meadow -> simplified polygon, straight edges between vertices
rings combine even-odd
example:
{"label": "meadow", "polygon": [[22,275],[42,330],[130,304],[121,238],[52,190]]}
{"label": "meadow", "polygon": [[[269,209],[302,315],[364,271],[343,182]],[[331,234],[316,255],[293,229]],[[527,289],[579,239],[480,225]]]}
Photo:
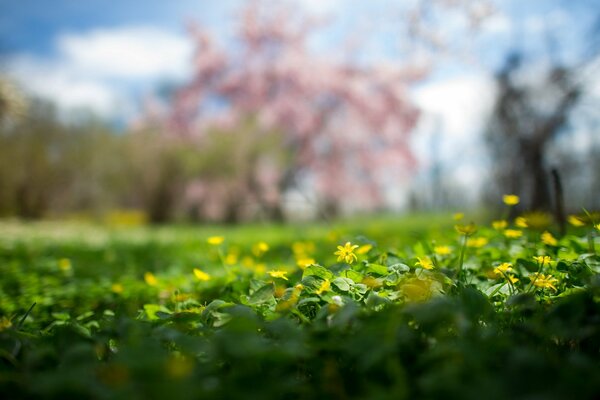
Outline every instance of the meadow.
{"label": "meadow", "polygon": [[[332,223],[261,224],[157,227],[91,224],[61,221],[28,223],[4,220],[0,226],[0,398],[52,398],[145,399],[152,398],[338,399],[491,398],[596,398],[600,393],[600,272],[598,219],[590,214],[571,216],[564,236],[548,214],[528,214],[513,219],[442,213],[362,218]],[[506,217],[515,200],[507,197]]]}

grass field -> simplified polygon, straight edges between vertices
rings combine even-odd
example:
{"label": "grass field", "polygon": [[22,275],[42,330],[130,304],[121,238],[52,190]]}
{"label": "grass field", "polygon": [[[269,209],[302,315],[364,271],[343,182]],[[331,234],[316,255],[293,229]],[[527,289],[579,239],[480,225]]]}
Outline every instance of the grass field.
{"label": "grass field", "polygon": [[22,223],[9,221],[0,222],[0,397],[5,398],[322,398],[596,398],[600,393],[600,268],[598,228],[590,218],[572,219],[569,233],[561,237],[549,219],[533,215],[513,221],[457,220],[446,214],[420,214],[409,216],[384,216],[329,223],[278,225],[128,227],[59,222]]}

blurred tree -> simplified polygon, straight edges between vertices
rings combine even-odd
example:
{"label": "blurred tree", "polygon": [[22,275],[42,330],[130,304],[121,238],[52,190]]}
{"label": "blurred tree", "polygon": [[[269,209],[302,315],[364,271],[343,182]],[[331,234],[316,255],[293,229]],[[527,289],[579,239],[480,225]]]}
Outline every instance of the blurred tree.
{"label": "blurred tree", "polygon": [[552,66],[543,78],[535,83],[518,80],[521,69],[521,59],[519,55],[510,55],[505,65],[496,76],[498,93],[487,137],[493,159],[496,164],[495,171],[496,182],[502,193],[520,193],[526,208],[537,210],[549,210],[552,203],[552,197],[545,155],[549,145],[568,123],[570,113],[581,96],[582,89],[577,78],[577,70],[558,65]]}
{"label": "blurred tree", "polygon": [[[591,1],[578,5],[586,8],[589,13],[597,15],[586,39],[586,44],[577,56],[572,56],[569,62],[561,61],[560,44],[552,32],[547,36],[549,60],[545,63],[538,61],[533,63],[522,51],[514,50],[507,55],[505,62],[495,76],[497,91],[496,102],[488,125],[486,137],[494,169],[493,186],[486,193],[497,203],[498,193],[517,193],[523,199],[520,207],[530,210],[550,210],[557,200],[550,172],[551,167],[561,173],[569,164],[559,165],[560,159],[586,159],[585,151],[574,154],[575,146],[558,150],[564,157],[554,156],[553,160],[548,159],[548,153],[561,133],[573,130],[572,118],[587,118],[581,108],[592,106],[594,115],[597,111],[597,101],[589,89],[593,84],[598,56],[600,32],[600,16]],[[589,163],[583,163],[585,168],[589,168]],[[592,153],[593,149],[588,147],[587,152]]]}
{"label": "blurred tree", "polygon": [[[201,138],[212,132],[211,137],[233,135],[234,139],[219,139],[224,143],[230,142],[229,153],[223,159],[243,170],[229,175],[229,187],[238,187],[229,196],[240,201],[239,193],[248,192],[264,213],[272,218],[282,218],[284,194],[291,189],[308,183],[318,194],[321,204],[331,210],[337,209],[342,202],[351,200],[369,210],[384,204],[385,187],[416,165],[408,144],[410,133],[418,118],[418,111],[408,96],[408,85],[424,76],[428,70],[420,67],[391,65],[363,66],[334,58],[320,56],[309,50],[307,42],[314,23],[282,7],[276,7],[268,12],[255,2],[242,12],[236,47],[234,52],[218,47],[209,34],[196,27],[192,28],[196,46],[192,80],[176,92],[165,128],[176,137]],[[196,183],[196,193],[210,194],[222,190],[220,179],[202,179]],[[273,131],[279,133],[278,145],[263,155],[254,150],[272,142]],[[263,145],[246,147],[247,152],[240,151],[240,145],[245,143],[237,129]],[[247,120],[252,120],[254,128],[243,127]],[[226,148],[220,147],[219,154],[225,155]],[[273,155],[276,149],[281,151],[281,155]]]}
{"label": "blurred tree", "polygon": [[0,215],[16,215],[25,219],[39,218],[52,214],[61,214],[80,211],[101,211],[119,205],[129,179],[122,163],[127,158],[122,145],[123,137],[115,134],[97,119],[91,117],[69,124],[60,119],[54,106],[48,102],[37,99],[28,99],[28,111],[16,119],[0,124]]}

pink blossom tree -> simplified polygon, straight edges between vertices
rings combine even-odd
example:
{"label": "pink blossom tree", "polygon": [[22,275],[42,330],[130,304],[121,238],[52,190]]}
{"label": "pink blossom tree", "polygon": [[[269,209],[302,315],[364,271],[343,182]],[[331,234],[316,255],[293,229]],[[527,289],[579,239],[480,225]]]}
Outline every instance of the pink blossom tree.
{"label": "pink blossom tree", "polygon": [[[318,54],[309,48],[308,39],[318,24],[286,7],[265,8],[264,3],[256,2],[246,7],[241,14],[235,44],[223,47],[207,31],[196,25],[189,28],[196,46],[191,79],[174,94],[164,126],[170,135],[188,139],[200,148],[211,148],[209,141],[220,135],[234,135],[235,139],[231,145],[237,149],[219,162],[234,163],[233,156],[245,158],[240,164],[245,170],[227,181],[212,178],[219,175],[200,176],[189,191],[197,204],[223,203],[224,196],[235,199],[234,207],[242,207],[239,199],[256,203],[273,218],[280,218],[285,194],[292,189],[308,188],[317,196],[319,206],[335,210],[350,203],[364,210],[373,210],[386,205],[386,188],[398,184],[416,168],[416,162],[409,145],[409,139],[419,117],[419,111],[410,98],[409,88],[428,74],[429,66],[413,61],[371,64],[347,61],[342,55]],[[255,152],[252,143],[264,141],[261,137],[279,135],[278,149],[285,154],[277,161],[273,152]],[[416,27],[413,33],[417,36],[422,28],[414,17],[410,23]],[[240,138],[240,128],[247,139]]]}

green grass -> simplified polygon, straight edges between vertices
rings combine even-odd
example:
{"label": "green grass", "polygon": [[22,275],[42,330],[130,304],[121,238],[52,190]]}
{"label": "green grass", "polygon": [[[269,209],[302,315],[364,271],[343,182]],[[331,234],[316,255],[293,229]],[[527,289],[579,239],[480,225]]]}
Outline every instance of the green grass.
{"label": "green grass", "polygon": [[[332,223],[300,223],[289,225],[115,227],[58,221],[32,223],[0,222],[0,397],[7,398],[289,398],[546,398],[594,398],[600,391],[600,262],[597,229],[589,223],[560,238],[552,225],[518,229],[522,236],[512,238],[479,218],[476,232],[467,237],[453,229],[456,222],[449,214],[366,217]],[[355,256],[340,260],[334,253],[346,242],[353,243]],[[223,236],[224,242],[215,246],[206,242],[211,236]]]}

